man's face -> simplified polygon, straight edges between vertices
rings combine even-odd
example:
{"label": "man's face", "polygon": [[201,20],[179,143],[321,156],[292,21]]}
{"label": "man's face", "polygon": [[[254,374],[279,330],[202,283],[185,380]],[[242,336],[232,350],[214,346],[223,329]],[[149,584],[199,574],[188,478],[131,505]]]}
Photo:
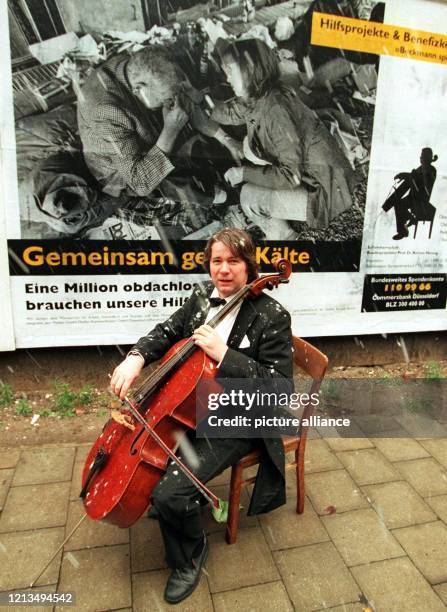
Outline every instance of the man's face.
{"label": "man's face", "polygon": [[140,99],[147,108],[152,109],[157,109],[168,103],[176,95],[176,86],[172,77],[168,76],[164,79],[159,76],[152,75],[150,72],[143,74],[133,74],[129,75],[129,81],[131,85],[133,93]]}
{"label": "man's face", "polygon": [[245,261],[236,255],[222,242],[218,241],[212,245],[210,263],[210,273],[213,283],[217,289],[220,297],[225,298],[235,293],[247,283],[248,278],[247,265]]}

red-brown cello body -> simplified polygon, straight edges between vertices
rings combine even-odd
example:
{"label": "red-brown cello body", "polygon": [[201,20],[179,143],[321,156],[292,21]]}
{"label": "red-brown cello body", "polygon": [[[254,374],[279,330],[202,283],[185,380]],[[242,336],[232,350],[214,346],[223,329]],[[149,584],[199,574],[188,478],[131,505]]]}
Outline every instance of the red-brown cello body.
{"label": "red-brown cello body", "polygon": [[[138,422],[134,431],[110,419],[91,449],[84,466],[82,482],[84,486],[93,463],[100,449],[106,453],[106,460],[97,475],[92,478],[84,500],[85,509],[90,518],[109,522],[123,528],[129,527],[140,518],[150,503],[150,495],[166,469],[168,460],[166,452],[150,439],[150,435]],[[145,417],[148,423],[172,450],[177,446],[178,434],[196,426],[196,387],[199,381],[214,378],[216,372],[215,363],[200,349],[196,349],[184,364],[180,365],[171,376],[150,399],[150,414]],[[161,362],[165,362],[189,340],[185,339],[174,345],[166,354]]]}

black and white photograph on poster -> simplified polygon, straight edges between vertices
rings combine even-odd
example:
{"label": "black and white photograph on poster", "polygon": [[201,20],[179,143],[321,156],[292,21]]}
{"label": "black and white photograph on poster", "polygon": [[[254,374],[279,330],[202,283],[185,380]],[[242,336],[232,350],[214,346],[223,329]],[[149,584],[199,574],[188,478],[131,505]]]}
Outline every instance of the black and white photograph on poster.
{"label": "black and white photograph on poster", "polygon": [[376,55],[310,45],[312,11],[316,11],[383,22],[384,4],[366,0],[280,0],[210,0],[206,3],[183,0],[143,0],[134,3],[62,0],[8,0],[8,6],[16,148],[18,200],[20,221],[20,234],[10,238],[35,239],[83,238],[105,240],[206,239],[222,226],[246,228],[255,239],[325,242],[357,241],[360,256],[379,60]]}

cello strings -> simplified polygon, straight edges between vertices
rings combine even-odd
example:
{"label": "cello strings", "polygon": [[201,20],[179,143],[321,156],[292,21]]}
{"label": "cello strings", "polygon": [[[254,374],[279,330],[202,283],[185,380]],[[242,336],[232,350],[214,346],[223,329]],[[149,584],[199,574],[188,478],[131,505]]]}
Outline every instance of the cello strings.
{"label": "cello strings", "polygon": [[[192,340],[189,340],[178,352],[173,355],[158,369],[149,376],[132,396],[135,397],[139,395],[143,395],[143,398],[138,401],[143,401],[147,393],[149,393],[156,384],[176,365],[183,359],[192,348],[196,346]],[[216,315],[208,324],[214,328],[235,305],[249,288],[247,286],[242,288],[226,306],[220,311]]]}
{"label": "cello strings", "polygon": [[[184,359],[191,350],[196,347],[194,341],[190,339],[180,350],[172,355],[163,365],[148,376],[132,395],[132,399],[136,399],[139,404],[143,402],[147,396],[171,369]],[[251,284],[245,286],[238,291],[235,295],[207,324],[214,329],[220,322],[237,304],[241,299],[251,288]]]}
{"label": "cello strings", "polygon": [[[180,350],[169,358],[161,367],[150,375],[149,379],[154,379],[157,383],[159,377],[162,378],[170,369],[174,365],[186,356],[190,349],[196,346],[193,340],[190,340],[184,344]],[[249,288],[249,286],[245,286],[237,292],[233,299],[212,318],[207,324],[214,329],[227,314],[240,300],[243,295]]]}

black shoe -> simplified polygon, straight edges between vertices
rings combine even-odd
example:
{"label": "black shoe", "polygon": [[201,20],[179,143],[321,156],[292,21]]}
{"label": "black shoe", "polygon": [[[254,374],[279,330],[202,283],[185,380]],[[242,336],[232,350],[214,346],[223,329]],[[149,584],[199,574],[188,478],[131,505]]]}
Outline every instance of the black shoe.
{"label": "black shoe", "polygon": [[159,518],[159,513],[156,507],[152,505],[149,509],[147,513],[147,517],[154,520],[158,520]]}
{"label": "black shoe", "polygon": [[194,591],[198,584],[201,576],[201,571],[206,561],[208,554],[208,542],[204,535],[204,545],[202,551],[199,556],[192,560],[191,564],[182,568],[177,568],[172,571],[165,588],[164,597],[166,602],[173,604],[178,603],[186,598]]}
{"label": "black shoe", "polygon": [[393,236],[393,240],[400,240],[409,236],[409,234],[408,230],[405,229],[403,232],[400,232],[396,234]]}

